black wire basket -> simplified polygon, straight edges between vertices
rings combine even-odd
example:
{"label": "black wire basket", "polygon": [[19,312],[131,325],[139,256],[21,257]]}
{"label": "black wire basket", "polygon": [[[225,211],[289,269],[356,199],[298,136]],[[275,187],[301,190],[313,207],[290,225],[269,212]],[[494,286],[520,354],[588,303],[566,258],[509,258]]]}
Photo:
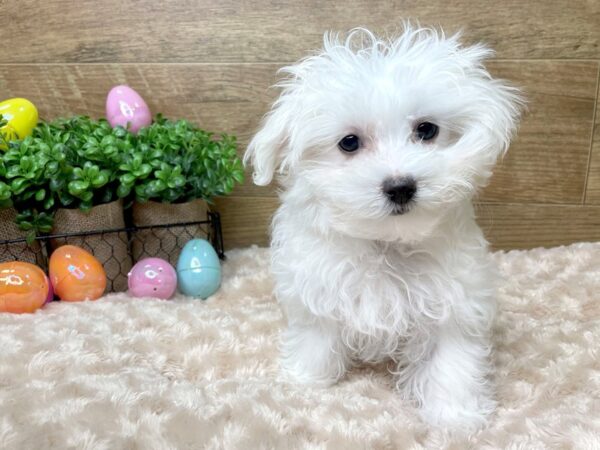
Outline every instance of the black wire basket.
{"label": "black wire basket", "polygon": [[[128,272],[133,264],[146,257],[158,257],[172,262],[189,240],[196,238],[208,239],[213,246],[220,259],[225,259],[220,218],[217,212],[208,212],[207,220],[144,226],[129,226],[121,228],[38,236],[32,243],[27,243],[25,238],[6,240],[0,240],[0,262],[23,261],[34,263],[47,272],[49,258],[53,250],[63,245],[69,244],[79,246],[94,255],[105,268],[107,276],[107,293],[126,290]],[[126,248],[125,253],[115,251],[115,241],[120,248]],[[100,246],[104,251],[98,252]]]}

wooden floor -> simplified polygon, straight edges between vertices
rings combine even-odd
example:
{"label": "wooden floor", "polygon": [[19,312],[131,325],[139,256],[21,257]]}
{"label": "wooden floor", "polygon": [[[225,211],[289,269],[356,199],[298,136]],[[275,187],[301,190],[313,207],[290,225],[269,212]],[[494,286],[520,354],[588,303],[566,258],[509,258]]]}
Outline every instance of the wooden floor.
{"label": "wooden floor", "polygon": [[[497,58],[488,65],[494,75],[508,79],[525,90],[530,104],[518,137],[480,199],[478,210],[481,224],[496,248],[524,248],[600,239],[600,121],[598,91],[600,64],[600,2],[587,0],[559,1],[536,1],[508,0],[493,3],[470,0],[390,1],[350,0],[326,2],[308,1],[152,1],[121,2],[116,0],[76,2],[69,0],[0,0],[0,9],[3,20],[0,29],[0,97],[24,96],[34,102],[45,119],[73,113],[102,117],[106,93],[114,84],[128,83],[144,96],[153,111],[194,120],[206,129],[238,134],[241,152],[277,93],[268,87],[275,83],[277,69],[318,47],[324,30],[344,30],[361,25],[389,34],[400,28],[401,18],[419,18],[423,24],[441,24],[449,33],[463,28],[466,43],[484,41],[497,50]],[[274,188],[258,188],[248,183],[236,189],[233,196],[216,200],[216,207],[222,214],[227,247],[267,243],[268,223],[277,203]]]}

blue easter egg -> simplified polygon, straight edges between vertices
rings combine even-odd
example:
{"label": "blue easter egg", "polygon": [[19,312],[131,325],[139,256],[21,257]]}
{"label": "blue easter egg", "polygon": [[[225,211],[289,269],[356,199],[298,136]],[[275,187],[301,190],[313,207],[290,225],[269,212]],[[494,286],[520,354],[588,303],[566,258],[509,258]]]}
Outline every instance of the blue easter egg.
{"label": "blue easter egg", "polygon": [[221,280],[221,265],[217,254],[211,244],[207,241],[203,239],[193,239],[188,242],[182,250],[177,265],[177,272],[179,289],[183,294],[199,298],[205,299],[217,291],[220,286]]}

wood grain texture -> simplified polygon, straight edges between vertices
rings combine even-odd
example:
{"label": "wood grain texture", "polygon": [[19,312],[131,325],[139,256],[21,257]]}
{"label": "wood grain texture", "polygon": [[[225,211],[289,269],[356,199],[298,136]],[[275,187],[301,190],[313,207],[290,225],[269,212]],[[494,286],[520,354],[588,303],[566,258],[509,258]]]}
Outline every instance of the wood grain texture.
{"label": "wood grain texture", "polygon": [[[548,247],[559,245],[567,245],[574,242],[600,240],[600,206],[580,205],[505,204],[481,203],[477,205],[478,222],[494,249],[523,249],[543,246]],[[227,248],[243,247],[254,244],[266,247],[269,243],[269,226],[272,216],[279,204],[278,199],[261,197],[230,197],[217,199],[216,206],[222,217],[225,244]]]}
{"label": "wood grain texture", "polygon": [[600,207],[584,205],[555,205],[533,204],[499,204],[486,203],[478,205],[478,222],[494,249],[521,249],[567,245],[575,242],[600,240]]}
{"label": "wood grain texture", "polygon": [[507,0],[491,4],[480,0],[385,1],[353,0],[326,2],[315,0],[246,1],[224,0],[165,0],[106,1],[82,0],[75,3],[70,0],[4,0],[0,3],[3,17],[0,33],[0,42],[6,42],[12,37],[24,45],[1,45],[0,60],[10,62],[225,62],[289,61],[294,60],[320,45],[323,33],[328,30],[344,31],[357,26],[365,26],[379,32],[395,32],[403,18],[418,19],[427,24],[441,24],[449,33],[463,27],[467,41],[485,41],[498,50],[501,58],[600,58],[600,3],[594,0],[548,1]]}
{"label": "wood grain texture", "polygon": [[[320,47],[325,30],[345,31],[359,25],[379,33],[394,34],[400,29],[402,18],[420,19],[425,25],[442,25],[448,34],[463,28],[465,44],[484,41],[497,51],[498,59],[488,65],[493,75],[504,78],[523,88],[530,104],[517,138],[480,198],[479,221],[495,248],[526,248],[600,239],[600,101],[598,91],[600,68],[600,0],[545,1],[508,0],[492,3],[475,0],[388,1],[352,0],[325,2],[314,0],[164,0],[103,1],[89,0],[0,0],[0,92],[3,98],[22,96],[35,102],[44,120],[77,113],[102,118],[107,91],[116,84],[129,84],[143,95],[153,112],[189,119],[208,130],[238,135],[240,155],[278,92],[269,88],[276,80],[276,70]],[[252,244],[267,245],[269,220],[278,203],[275,186],[254,187],[249,172],[245,184],[236,188],[232,197],[216,199],[216,208],[221,211],[227,248]]]}
{"label": "wood grain texture", "polygon": [[505,158],[494,172],[493,179],[483,195],[484,201],[507,202],[580,203],[583,196],[593,121],[598,62],[574,62],[568,63],[552,61],[518,62],[492,62],[488,65],[492,74],[497,77],[504,78],[523,89],[528,102],[528,107],[516,139]]}
{"label": "wood grain texture", "polygon": [[586,192],[585,203],[600,205],[600,71],[599,69],[597,92],[597,101],[595,115],[594,133],[593,133],[591,149],[590,162]]}
{"label": "wood grain texture", "polygon": [[269,230],[272,217],[279,204],[279,199],[274,197],[241,197],[231,196],[229,197],[222,197],[215,199],[214,209],[220,213],[221,217],[223,236],[226,249],[244,247],[251,245],[269,246]]}
{"label": "wood grain texture", "polygon": [[22,96],[28,98],[37,106],[41,118],[47,120],[70,114],[84,114],[94,117],[104,117],[106,96],[113,85],[128,84],[136,89],[148,103],[151,111],[164,113],[168,117],[179,117],[189,119],[210,130],[236,133],[241,141],[246,141],[257,125],[261,115],[275,94],[268,89],[275,81],[276,65],[247,65],[243,64],[221,65],[170,65],[85,64],[81,65],[0,65],[0,91],[5,96]]}
{"label": "wood grain texture", "polygon": [[[126,83],[137,89],[148,102],[152,111],[160,111],[169,117],[181,117],[189,119],[212,131],[223,131],[236,134],[240,140],[240,155],[278,92],[269,87],[276,81],[277,64],[86,64],[80,65],[0,65],[0,91],[6,96],[24,96],[37,104],[42,118],[49,119],[68,114],[87,114],[97,118],[103,116],[106,92],[115,84]],[[529,101],[529,111],[524,120],[517,140],[496,172],[491,184],[484,192],[483,199],[489,201],[572,203],[581,201],[588,159],[598,62],[533,61],[528,63],[497,61],[490,64],[491,72],[525,88]],[[254,187],[248,174],[246,184],[235,189],[235,196],[274,196],[275,187]]]}

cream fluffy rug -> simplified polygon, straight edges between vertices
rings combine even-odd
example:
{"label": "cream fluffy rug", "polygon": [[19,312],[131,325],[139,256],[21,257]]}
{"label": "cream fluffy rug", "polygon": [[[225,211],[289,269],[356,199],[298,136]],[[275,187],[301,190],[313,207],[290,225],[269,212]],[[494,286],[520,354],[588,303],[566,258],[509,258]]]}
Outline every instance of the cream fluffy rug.
{"label": "cream fluffy rug", "polygon": [[196,448],[254,449],[337,448],[461,449],[474,448],[542,449],[547,448],[600,449],[600,244],[579,244],[567,247],[495,254],[507,281],[499,296],[495,362],[500,407],[489,428],[467,439],[451,440],[438,430],[428,431],[392,390],[392,380],[385,367],[368,367],[353,372],[332,389],[316,389],[294,386],[278,378],[277,341],[283,318],[272,296],[270,278],[267,270],[268,250],[255,248],[231,252],[224,268],[225,282],[218,295],[205,302],[179,298],[175,301],[136,300],[117,294],[95,302],[71,304],[55,302],[33,315],[0,315],[0,449],[173,449]]}

